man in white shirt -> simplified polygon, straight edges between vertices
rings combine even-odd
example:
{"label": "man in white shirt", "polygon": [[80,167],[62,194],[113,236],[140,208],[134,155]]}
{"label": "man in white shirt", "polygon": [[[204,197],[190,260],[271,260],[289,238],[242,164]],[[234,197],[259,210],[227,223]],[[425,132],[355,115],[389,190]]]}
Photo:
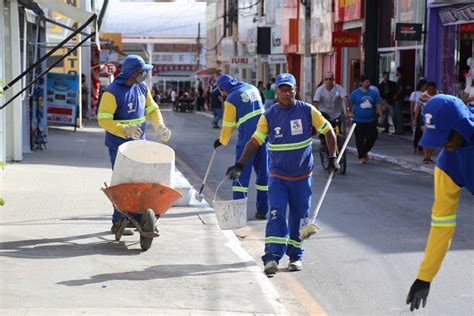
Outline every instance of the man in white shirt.
{"label": "man in white shirt", "polygon": [[463,99],[468,106],[470,107],[474,107],[474,80],[472,80],[470,85],[469,86],[467,85],[464,91],[464,94]]}
{"label": "man in white shirt", "polygon": [[332,122],[340,117],[342,113],[346,114],[346,110],[349,106],[347,93],[342,86],[339,85],[334,82],[334,74],[331,72],[326,72],[324,80],[324,84],[317,89],[313,98],[313,104],[326,118]]}

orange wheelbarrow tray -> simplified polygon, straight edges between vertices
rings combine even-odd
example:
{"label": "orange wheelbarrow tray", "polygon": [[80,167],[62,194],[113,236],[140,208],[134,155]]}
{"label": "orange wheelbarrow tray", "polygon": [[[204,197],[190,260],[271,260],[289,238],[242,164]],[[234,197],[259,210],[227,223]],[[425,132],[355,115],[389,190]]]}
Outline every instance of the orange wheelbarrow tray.
{"label": "orange wheelbarrow tray", "polygon": [[[102,190],[112,203],[119,213],[126,215],[126,220],[123,222],[119,216],[118,228],[115,236],[117,241],[120,240],[122,234],[128,221],[132,222],[139,232],[142,244],[142,237],[146,239],[149,247],[142,245],[142,250],[148,249],[151,244],[151,239],[160,235],[155,230],[155,216],[159,218],[162,215],[182,196],[179,192],[167,186],[154,183],[126,183],[102,188]],[[144,227],[133,218],[132,214],[141,214],[144,218],[149,219],[147,224],[142,223]],[[148,217],[154,217],[151,219]]]}

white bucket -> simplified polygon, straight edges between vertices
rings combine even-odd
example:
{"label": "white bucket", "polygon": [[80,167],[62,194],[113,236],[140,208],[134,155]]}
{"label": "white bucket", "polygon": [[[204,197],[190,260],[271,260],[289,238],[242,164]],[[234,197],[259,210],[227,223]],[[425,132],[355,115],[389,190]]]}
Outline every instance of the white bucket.
{"label": "white bucket", "polygon": [[115,185],[123,183],[156,183],[168,186],[173,187],[173,183],[175,164],[175,154],[172,148],[166,145],[155,142],[143,140],[136,140],[127,142],[119,146],[112,176],[111,185]]}
{"label": "white bucket", "polygon": [[224,178],[217,187],[215,195],[213,201],[213,207],[215,211],[219,227],[224,230],[240,228],[246,226],[247,218],[247,197],[241,199],[218,201],[216,201],[216,197],[218,189],[222,184],[226,178]]}

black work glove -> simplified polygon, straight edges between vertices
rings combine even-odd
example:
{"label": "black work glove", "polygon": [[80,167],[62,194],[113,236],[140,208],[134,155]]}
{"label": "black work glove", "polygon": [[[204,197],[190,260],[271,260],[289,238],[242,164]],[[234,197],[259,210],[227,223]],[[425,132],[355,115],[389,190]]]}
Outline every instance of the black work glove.
{"label": "black work glove", "polygon": [[226,177],[227,175],[229,179],[234,180],[238,179],[244,166],[243,165],[243,164],[237,162],[234,166],[229,167],[226,172]]}
{"label": "black work glove", "polygon": [[335,172],[339,171],[340,167],[339,163],[337,161],[337,157],[333,156],[330,156],[328,162],[328,169],[327,169],[330,174],[333,170]]}
{"label": "black work glove", "polygon": [[414,311],[415,309],[419,309],[421,302],[423,309],[426,305],[427,299],[429,293],[430,283],[430,282],[423,281],[418,279],[417,278],[411,287],[406,300],[406,304],[411,304],[410,307],[410,311]]}
{"label": "black work glove", "polygon": [[222,146],[222,143],[218,140],[220,139],[217,139],[215,140],[213,145],[214,149],[216,149],[221,146]]}

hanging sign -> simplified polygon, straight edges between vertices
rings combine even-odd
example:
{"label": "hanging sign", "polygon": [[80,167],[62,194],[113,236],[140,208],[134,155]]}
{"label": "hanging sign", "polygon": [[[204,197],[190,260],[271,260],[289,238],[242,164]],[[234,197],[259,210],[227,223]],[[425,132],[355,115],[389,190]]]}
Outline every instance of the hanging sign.
{"label": "hanging sign", "polygon": [[396,26],[396,34],[395,39],[398,41],[421,41],[422,29],[422,24],[420,23],[397,23]]}
{"label": "hanging sign", "polygon": [[360,45],[359,40],[360,42],[360,33],[356,32],[333,32],[332,35],[332,46],[335,47],[359,47]]}
{"label": "hanging sign", "polygon": [[68,125],[75,126],[78,106],[78,93],[79,77],[78,75],[58,73],[47,73],[47,122],[53,124]]}

